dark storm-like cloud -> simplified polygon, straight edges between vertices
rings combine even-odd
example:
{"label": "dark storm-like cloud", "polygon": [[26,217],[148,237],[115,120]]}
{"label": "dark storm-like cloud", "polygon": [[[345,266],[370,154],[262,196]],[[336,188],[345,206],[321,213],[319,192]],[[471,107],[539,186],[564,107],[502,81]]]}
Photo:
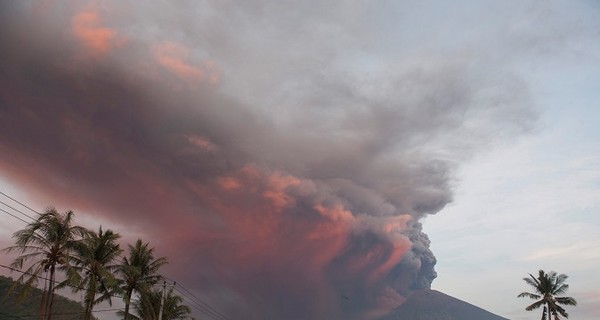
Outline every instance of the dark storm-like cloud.
{"label": "dark storm-like cloud", "polygon": [[172,259],[171,270],[227,315],[255,319],[359,319],[376,317],[399,305],[413,290],[429,287],[435,276],[435,259],[419,219],[428,214],[435,214],[451,201],[452,172],[456,164],[506,128],[517,132],[527,128],[532,118],[523,89],[487,78],[463,56],[401,55],[392,63],[374,67],[365,62],[378,56],[367,48],[377,41],[376,29],[368,23],[370,11],[363,2],[346,2],[320,7],[278,1],[233,3],[208,1],[188,4],[188,11],[164,2],[138,8],[132,3],[89,3],[71,7],[53,3],[5,4],[2,13],[0,64],[0,166],[3,177],[78,209],[99,211],[107,218],[143,230]]}

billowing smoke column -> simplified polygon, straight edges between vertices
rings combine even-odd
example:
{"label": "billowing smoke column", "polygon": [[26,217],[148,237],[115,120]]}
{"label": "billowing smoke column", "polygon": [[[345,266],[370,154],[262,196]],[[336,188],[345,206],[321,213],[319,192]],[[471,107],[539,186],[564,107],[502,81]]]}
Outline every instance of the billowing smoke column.
{"label": "billowing smoke column", "polygon": [[[419,219],[442,209],[451,199],[451,173],[456,163],[471,152],[470,145],[483,141],[508,123],[518,130],[526,125],[530,115],[519,103],[524,99],[515,88],[487,91],[490,82],[461,58],[407,57],[390,62],[363,47],[371,35],[371,25],[355,22],[367,4],[343,2],[317,10],[298,4],[281,12],[280,1],[228,5],[221,1],[208,1],[189,11],[163,3],[140,8],[121,2],[83,3],[78,6],[24,2],[5,4],[0,13],[0,176],[58,205],[100,215],[130,229],[116,231],[142,233],[172,261],[168,271],[232,319],[373,319],[401,304],[414,289],[428,288],[435,277],[435,259]],[[385,65],[376,69],[359,62],[369,57]],[[290,36],[290,30],[308,30]]]}

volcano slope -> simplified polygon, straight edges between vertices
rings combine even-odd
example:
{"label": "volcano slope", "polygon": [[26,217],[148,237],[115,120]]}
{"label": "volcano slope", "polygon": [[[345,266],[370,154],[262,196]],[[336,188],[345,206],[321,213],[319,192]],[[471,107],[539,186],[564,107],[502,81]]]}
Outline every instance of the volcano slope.
{"label": "volcano slope", "polygon": [[379,319],[382,320],[508,320],[478,307],[435,290],[424,289],[416,292],[409,297],[402,305],[395,309],[388,315]]}

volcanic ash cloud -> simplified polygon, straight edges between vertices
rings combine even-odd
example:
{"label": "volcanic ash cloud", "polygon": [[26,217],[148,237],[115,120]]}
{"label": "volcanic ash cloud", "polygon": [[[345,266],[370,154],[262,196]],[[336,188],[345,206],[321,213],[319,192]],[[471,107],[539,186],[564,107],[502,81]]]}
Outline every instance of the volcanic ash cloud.
{"label": "volcanic ash cloud", "polygon": [[[28,3],[4,4],[0,33],[3,48],[0,52],[0,174],[16,184],[53,200],[56,205],[99,214],[143,233],[170,258],[170,272],[225,314],[250,319],[362,319],[380,316],[402,303],[413,290],[431,287],[436,261],[419,219],[437,212],[451,201],[451,175],[457,164],[503,129],[518,133],[532,121],[532,112],[523,106],[527,94],[485,77],[481,70],[459,56],[409,55],[400,52],[393,62],[364,47],[369,40],[371,24],[355,22],[364,5],[344,2],[315,11],[296,3],[285,10],[295,14],[287,20],[278,15],[280,1],[230,7],[220,1],[189,4],[191,11],[163,3],[138,8],[110,1],[101,6],[88,3],[72,6]],[[379,57],[380,68],[355,67],[366,57]],[[300,28],[312,31],[295,38],[285,32]]]}

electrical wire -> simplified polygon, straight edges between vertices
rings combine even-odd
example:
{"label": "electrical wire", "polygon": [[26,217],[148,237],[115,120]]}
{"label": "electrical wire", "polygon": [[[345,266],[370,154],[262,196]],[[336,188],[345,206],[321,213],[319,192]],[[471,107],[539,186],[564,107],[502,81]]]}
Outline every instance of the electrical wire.
{"label": "electrical wire", "polygon": [[[228,320],[228,318],[224,315],[212,307],[211,305],[199,298],[195,295],[189,290],[185,288],[182,284],[178,283],[177,282],[178,287],[176,286],[175,290],[182,294],[184,296],[196,303],[200,305],[202,308],[206,308],[207,309],[211,312],[215,314],[220,318],[223,319]],[[182,290],[186,292],[185,293],[181,291]],[[188,297],[191,296],[192,298]],[[181,290],[179,290],[180,287]]]}
{"label": "electrical wire", "polygon": [[182,291],[176,286],[175,287],[175,291],[176,291],[180,294],[190,302],[191,306],[213,319],[218,320],[228,320],[228,318],[223,315],[211,307],[211,306],[204,302],[200,300],[195,300]]}
{"label": "electrical wire", "polygon": [[0,207],[0,211],[1,211],[13,217],[14,218],[15,218],[27,224],[28,224],[30,223],[25,220],[5,210],[1,208]]}
{"label": "electrical wire", "polygon": [[17,203],[33,212],[37,214],[39,214],[41,213],[37,211],[26,205],[14,198],[1,191],[0,190],[0,194],[1,194],[12,200]]}
{"label": "electrical wire", "polygon": [[30,219],[35,220],[37,220],[36,219],[29,215],[25,213],[18,209],[17,209],[10,205],[2,201],[0,201],[0,203],[5,205],[5,206],[10,208],[18,212],[24,216]]}

